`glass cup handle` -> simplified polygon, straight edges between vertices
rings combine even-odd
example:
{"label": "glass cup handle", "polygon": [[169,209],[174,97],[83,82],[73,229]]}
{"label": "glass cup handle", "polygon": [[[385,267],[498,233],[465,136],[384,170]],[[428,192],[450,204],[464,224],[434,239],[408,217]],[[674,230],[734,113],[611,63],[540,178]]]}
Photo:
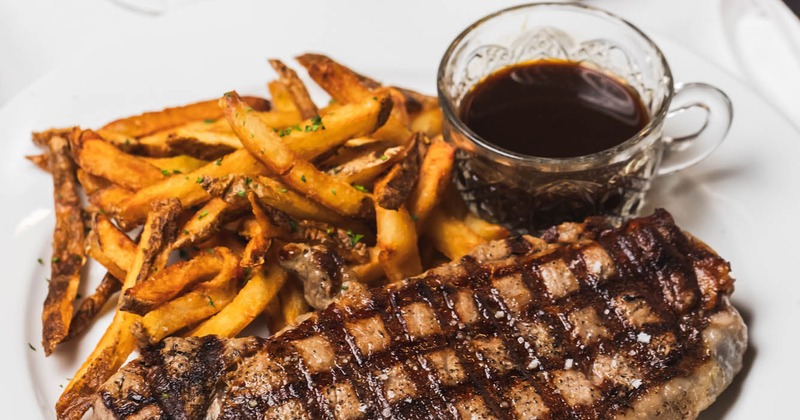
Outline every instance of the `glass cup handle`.
{"label": "glass cup handle", "polygon": [[691,166],[701,161],[711,154],[723,141],[731,125],[733,110],[731,102],[726,94],[714,86],[703,83],[688,83],[677,86],[666,120],[692,108],[700,108],[706,110],[706,119],[702,127],[695,133],[679,137],[664,137],[665,149],[658,175],[668,174]]}

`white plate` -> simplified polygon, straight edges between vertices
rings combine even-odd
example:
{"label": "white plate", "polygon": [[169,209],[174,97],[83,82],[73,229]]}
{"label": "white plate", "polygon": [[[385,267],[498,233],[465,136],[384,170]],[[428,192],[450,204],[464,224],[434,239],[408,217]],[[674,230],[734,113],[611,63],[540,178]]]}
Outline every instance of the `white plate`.
{"label": "white plate", "polygon": [[[0,111],[0,145],[3,195],[2,240],[4,302],[0,310],[6,344],[0,348],[2,370],[0,396],[18,418],[54,418],[53,405],[67,381],[93,347],[110,314],[77,343],[68,343],[46,360],[40,347],[40,314],[49,269],[37,263],[37,257],[48,261],[52,225],[51,180],[22,157],[37,151],[29,141],[30,131],[75,124],[94,127],[118,117],[219,95],[230,89],[265,95],[264,84],[272,75],[264,59],[314,51],[325,52],[376,78],[431,92],[440,55],[454,36],[470,21],[504,5],[454,2],[397,2],[375,11],[373,2],[362,1],[332,4],[291,3],[269,4],[254,1],[235,3],[236,8],[221,10],[221,3],[206,2],[171,13],[146,33],[132,34],[127,41],[112,45],[100,53],[85,54],[38,81]],[[800,237],[798,192],[800,136],[771,106],[735,79],[667,39],[658,37],[679,81],[708,81],[726,90],[735,105],[735,121],[728,139],[712,157],[694,168],[656,182],[649,205],[667,207],[681,225],[709,243],[731,262],[738,280],[734,300],[750,325],[751,341],[744,370],[703,418],[783,418],[795,410],[796,379],[800,374],[796,356],[800,343],[796,325],[800,320],[800,285],[793,265],[798,249],[795,240]],[[90,273],[95,281],[101,270]]]}

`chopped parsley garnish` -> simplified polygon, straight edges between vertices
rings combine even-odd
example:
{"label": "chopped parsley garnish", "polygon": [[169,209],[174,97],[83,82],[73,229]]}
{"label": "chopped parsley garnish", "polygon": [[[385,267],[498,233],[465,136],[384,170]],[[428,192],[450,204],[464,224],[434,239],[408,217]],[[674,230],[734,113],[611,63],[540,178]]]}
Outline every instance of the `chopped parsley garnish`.
{"label": "chopped parsley garnish", "polygon": [[125,141],[125,145],[129,145],[131,144],[131,140],[128,138],[126,138]]}
{"label": "chopped parsley garnish", "polygon": [[221,166],[223,158],[222,157],[218,158],[215,162],[215,163],[217,166]]}
{"label": "chopped parsley garnish", "polygon": [[206,210],[204,210],[199,214],[198,219],[199,221],[208,215],[208,211]]}
{"label": "chopped parsley garnish", "polygon": [[53,257],[51,261],[54,263],[58,263],[60,262],[60,258],[56,256],[57,257]]}
{"label": "chopped parsley garnish", "polygon": [[355,247],[364,236],[364,235],[360,234],[356,234],[349,229],[348,228],[347,233],[350,239],[350,243],[352,247]]}
{"label": "chopped parsley garnish", "polygon": [[315,132],[321,129],[325,131],[325,127],[322,122],[322,118],[318,115],[311,118],[311,123],[310,125],[306,125],[304,129],[305,132]]}
{"label": "chopped parsley garnish", "polygon": [[246,177],[245,181],[245,185],[251,185],[249,184],[253,182],[252,178],[248,177]]}
{"label": "chopped parsley garnish", "polygon": [[289,190],[285,188],[281,188],[278,190],[282,193],[285,193]]}
{"label": "chopped parsley garnish", "polygon": [[211,297],[207,295],[206,296],[207,300],[208,298],[208,302],[209,306],[215,307],[215,305]]}
{"label": "chopped parsley garnish", "polygon": [[181,171],[177,169],[173,169],[172,172],[174,174],[179,174],[183,173]]}
{"label": "chopped parsley garnish", "polygon": [[388,160],[388,156],[384,155],[382,155],[379,157],[381,161],[385,161]]}
{"label": "chopped parsley garnish", "polygon": [[300,180],[301,178],[301,181],[305,183],[306,182],[306,178],[304,174],[302,174]]}
{"label": "chopped parsley garnish", "polygon": [[238,197],[244,197],[245,195],[245,191],[243,190],[241,190],[236,193]]}
{"label": "chopped parsley garnish", "polygon": [[329,227],[327,228],[326,229],[326,234],[330,236],[332,234],[333,230],[333,229]]}
{"label": "chopped parsley garnish", "polygon": [[204,176],[203,178],[202,176],[197,178],[196,183],[199,184],[203,183],[204,179]]}
{"label": "chopped parsley garnish", "polygon": [[290,226],[292,232],[296,232],[298,227],[296,222],[294,220],[290,220],[289,222]]}
{"label": "chopped parsley garnish", "polygon": [[169,171],[165,169],[161,169],[161,173],[165,176],[169,176],[171,175],[170,171]]}
{"label": "chopped parsley garnish", "polygon": [[412,214],[411,216],[412,220],[416,222],[419,218],[416,214]]}
{"label": "chopped parsley garnish", "polygon": [[334,195],[338,195],[337,194],[335,189],[331,189],[331,193]]}
{"label": "chopped parsley garnish", "polygon": [[208,119],[204,119],[204,123],[209,124],[214,123],[215,121],[215,119],[211,118],[206,118]]}
{"label": "chopped parsley garnish", "polygon": [[356,184],[352,186],[357,190],[361,192],[367,192],[367,189],[362,185],[361,185]]}
{"label": "chopped parsley garnish", "polygon": [[186,229],[184,229],[183,232],[184,234],[188,235],[190,232]]}
{"label": "chopped parsley garnish", "polygon": [[341,288],[343,291],[347,291],[349,289],[349,285],[346,281],[345,283],[342,283]]}
{"label": "chopped parsley garnish", "polygon": [[377,98],[378,97],[374,96],[371,98],[375,101],[377,101]]}
{"label": "chopped parsley garnish", "polygon": [[36,348],[29,342],[28,341],[28,345],[31,350],[36,351]]}
{"label": "chopped parsley garnish", "polygon": [[43,260],[42,258],[38,258],[37,261],[40,265],[43,265]]}

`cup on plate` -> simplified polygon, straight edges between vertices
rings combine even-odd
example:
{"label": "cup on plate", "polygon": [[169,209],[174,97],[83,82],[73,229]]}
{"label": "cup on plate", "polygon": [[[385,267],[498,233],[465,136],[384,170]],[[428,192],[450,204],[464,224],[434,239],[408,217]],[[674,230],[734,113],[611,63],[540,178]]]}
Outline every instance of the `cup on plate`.
{"label": "cup on plate", "polygon": [[[471,208],[482,216],[503,224],[519,232],[535,232],[565,221],[577,221],[591,215],[606,215],[619,220],[635,216],[642,205],[653,178],[688,167],[704,159],[723,141],[732,120],[732,106],[726,95],[715,87],[702,83],[674,84],[668,63],[655,43],[632,24],[610,13],[582,4],[560,3],[537,3],[509,8],[486,16],[468,27],[450,45],[440,63],[437,84],[439,100],[445,116],[443,131],[446,139],[457,146],[455,183]],[[584,66],[620,82],[637,93],[647,119],[634,134],[621,138],[608,148],[577,156],[555,157],[505,148],[476,133],[465,120],[462,106],[476,86],[509,67],[540,62],[572,63]],[[696,133],[679,137],[664,136],[664,121],[692,107],[705,111],[705,122]]]}

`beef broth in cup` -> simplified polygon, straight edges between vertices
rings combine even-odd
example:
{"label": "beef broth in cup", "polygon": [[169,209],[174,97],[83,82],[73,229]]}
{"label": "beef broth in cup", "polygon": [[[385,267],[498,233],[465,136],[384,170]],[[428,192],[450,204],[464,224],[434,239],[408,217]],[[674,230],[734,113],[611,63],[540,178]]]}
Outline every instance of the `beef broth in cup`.
{"label": "beef broth in cup", "polygon": [[[483,216],[520,232],[535,232],[565,221],[579,221],[590,215],[605,215],[622,220],[637,215],[653,177],[690,166],[708,156],[723,139],[731,123],[732,108],[725,94],[708,84],[687,84],[675,88],[667,63],[655,43],[629,23],[606,12],[580,4],[540,3],[514,7],[489,15],[470,26],[455,39],[443,57],[438,74],[439,99],[445,115],[444,136],[458,147],[455,182],[471,208]],[[674,139],[663,135],[664,121],[674,112],[696,106],[708,111],[705,127],[695,135]]]}

